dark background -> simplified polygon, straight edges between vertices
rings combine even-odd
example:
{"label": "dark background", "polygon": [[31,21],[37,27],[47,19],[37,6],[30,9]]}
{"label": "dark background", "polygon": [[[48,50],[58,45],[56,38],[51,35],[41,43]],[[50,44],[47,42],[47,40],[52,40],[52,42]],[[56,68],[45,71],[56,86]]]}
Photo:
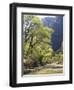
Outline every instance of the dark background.
{"label": "dark background", "polygon": [[63,40],[63,16],[56,16],[56,18],[50,17],[46,17],[42,19],[43,22],[45,26],[54,28],[55,31],[54,32],[52,36],[52,47],[54,51],[58,50],[61,46],[61,44]]}

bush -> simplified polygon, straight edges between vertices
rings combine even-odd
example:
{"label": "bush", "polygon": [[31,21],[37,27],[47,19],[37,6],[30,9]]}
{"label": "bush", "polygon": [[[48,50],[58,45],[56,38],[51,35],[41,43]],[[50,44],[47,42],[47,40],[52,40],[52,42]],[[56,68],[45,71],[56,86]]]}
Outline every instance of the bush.
{"label": "bush", "polygon": [[57,63],[58,64],[63,64],[63,53],[59,52],[60,53],[54,53],[56,54],[52,57],[53,61]]}

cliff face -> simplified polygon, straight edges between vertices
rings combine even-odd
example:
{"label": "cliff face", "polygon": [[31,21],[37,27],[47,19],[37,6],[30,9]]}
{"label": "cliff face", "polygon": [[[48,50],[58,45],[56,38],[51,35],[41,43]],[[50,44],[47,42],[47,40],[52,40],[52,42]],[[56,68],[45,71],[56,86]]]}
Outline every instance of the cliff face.
{"label": "cliff face", "polygon": [[61,44],[63,40],[63,16],[56,16],[56,18],[49,17],[43,18],[43,21],[44,25],[50,27],[54,28],[55,31],[54,32],[52,36],[52,47],[54,51],[58,50],[61,46]]}
{"label": "cliff face", "polygon": [[63,52],[63,44],[62,42],[60,46],[58,50],[57,48],[57,52]]}

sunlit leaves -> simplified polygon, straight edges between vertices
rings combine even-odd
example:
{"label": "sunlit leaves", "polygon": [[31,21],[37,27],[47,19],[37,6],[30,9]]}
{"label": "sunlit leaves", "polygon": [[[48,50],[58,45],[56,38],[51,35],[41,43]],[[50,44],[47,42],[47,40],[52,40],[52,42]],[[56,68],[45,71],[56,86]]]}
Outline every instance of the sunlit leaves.
{"label": "sunlit leaves", "polygon": [[42,24],[40,19],[39,18],[34,16],[34,18],[32,20],[33,23],[39,25],[41,25]]}

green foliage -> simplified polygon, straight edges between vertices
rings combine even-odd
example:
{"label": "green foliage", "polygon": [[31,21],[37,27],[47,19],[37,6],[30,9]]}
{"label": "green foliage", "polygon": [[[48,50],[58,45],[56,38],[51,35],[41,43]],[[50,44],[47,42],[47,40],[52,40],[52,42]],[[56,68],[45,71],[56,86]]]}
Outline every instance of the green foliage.
{"label": "green foliage", "polygon": [[28,21],[33,20],[31,19],[35,16],[31,15],[23,15],[23,21]]}
{"label": "green foliage", "polygon": [[33,23],[37,25],[41,25],[42,24],[39,18],[34,16],[34,18],[32,20]]}
{"label": "green foliage", "polygon": [[44,55],[42,62],[43,60],[43,63],[47,64],[45,63],[52,63],[53,50],[54,49],[51,48],[47,49],[47,50]]}
{"label": "green foliage", "polygon": [[53,60],[56,60],[53,62],[56,62],[58,64],[63,64],[63,53],[61,52],[57,53],[55,53],[55,57],[54,55]]}

